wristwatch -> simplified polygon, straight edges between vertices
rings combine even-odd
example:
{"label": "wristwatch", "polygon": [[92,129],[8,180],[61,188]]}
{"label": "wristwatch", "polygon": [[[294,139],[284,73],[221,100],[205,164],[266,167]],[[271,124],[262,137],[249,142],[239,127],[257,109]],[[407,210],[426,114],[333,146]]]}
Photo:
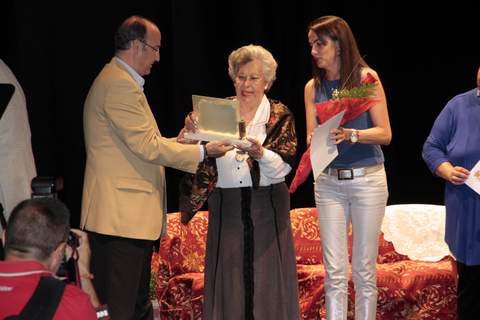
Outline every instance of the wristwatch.
{"label": "wristwatch", "polygon": [[351,143],[355,143],[358,142],[359,138],[359,133],[357,129],[352,129],[350,137],[350,141]]}

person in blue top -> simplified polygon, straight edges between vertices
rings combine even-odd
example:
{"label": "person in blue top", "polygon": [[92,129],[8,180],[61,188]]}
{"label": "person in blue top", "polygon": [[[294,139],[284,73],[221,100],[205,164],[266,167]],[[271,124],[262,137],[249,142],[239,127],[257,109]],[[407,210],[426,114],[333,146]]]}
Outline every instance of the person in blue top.
{"label": "person in blue top", "polygon": [[477,319],[480,312],[480,304],[478,304],[478,298],[480,291],[480,195],[464,183],[471,173],[480,180],[480,171],[474,172],[469,172],[480,159],[480,67],[477,72],[477,88],[458,95],[451,99],[435,120],[433,127],[423,147],[422,156],[431,171],[436,175],[446,180],[445,193],[446,219],[445,238],[450,250],[457,260],[458,283],[457,296],[457,307],[459,319]]}
{"label": "person in blue top", "polygon": [[375,103],[371,108],[332,132],[331,137],[338,146],[339,154],[315,181],[315,197],[323,249],[323,257],[326,270],[326,278],[325,282],[327,319],[347,319],[347,305],[349,260],[347,247],[348,231],[351,222],[353,233],[353,255],[352,260],[353,280],[355,288],[355,319],[375,319],[377,299],[376,272],[376,259],[378,252],[378,238],[388,196],[388,192],[383,155],[380,145],[389,145],[392,136],[384,90],[376,72],[369,67],[360,54],[355,39],[349,26],[343,19],[333,16],[325,16],[312,21],[308,28],[308,40],[311,47],[313,78],[307,82],[304,93],[307,125],[307,144],[310,144],[311,135],[318,122],[316,104],[331,98],[333,89],[349,89],[359,86],[367,77],[372,76],[376,79],[374,94]]}

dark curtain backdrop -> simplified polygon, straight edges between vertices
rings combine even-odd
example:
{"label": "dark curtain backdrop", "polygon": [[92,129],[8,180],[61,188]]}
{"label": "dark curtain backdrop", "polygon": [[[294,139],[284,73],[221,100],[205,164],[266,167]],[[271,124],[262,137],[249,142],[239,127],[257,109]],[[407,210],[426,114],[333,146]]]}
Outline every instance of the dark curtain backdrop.
{"label": "dark curtain backdrop", "polygon": [[[0,56],[16,74],[26,94],[38,175],[62,176],[66,185],[60,196],[73,211],[73,225],[78,224],[85,162],[82,122],[83,103],[92,81],[113,53],[113,33],[124,18],[133,14],[144,15],[158,24],[162,32],[161,60],[147,78],[145,91],[163,135],[174,136],[182,127],[185,114],[191,109],[191,94],[229,96],[235,94],[227,72],[227,57],[232,50],[250,43],[262,45],[272,52],[279,64],[277,79],[268,96],[284,102],[295,113],[300,155],[305,149],[305,127],[303,88],[311,73],[310,51],[306,36],[306,25],[318,16],[331,14],[343,17],[351,26],[367,62],[379,73],[386,91],[393,132],[392,145],[383,148],[386,158],[390,195],[389,203],[443,203],[443,182],[432,176],[421,158],[421,148],[437,115],[450,98],[474,87],[477,68],[480,64],[480,52],[478,26],[479,1],[454,1],[447,4],[423,4],[419,1],[383,2],[305,1],[275,2],[256,0],[232,1],[189,1],[179,0],[112,2],[99,1],[51,2],[36,2],[3,0],[0,5]],[[292,196],[292,207],[314,206],[312,178]],[[167,172],[169,211],[177,211],[177,190],[180,173],[170,168]]]}

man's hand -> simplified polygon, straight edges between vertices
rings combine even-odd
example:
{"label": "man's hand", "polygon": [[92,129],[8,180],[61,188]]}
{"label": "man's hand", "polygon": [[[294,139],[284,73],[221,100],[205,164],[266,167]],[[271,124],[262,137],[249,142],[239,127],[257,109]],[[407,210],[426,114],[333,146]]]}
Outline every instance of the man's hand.
{"label": "man's hand", "polygon": [[233,149],[234,148],[228,140],[223,140],[221,141],[214,141],[208,142],[205,146],[207,152],[208,153],[203,156],[208,157],[206,156],[216,158],[221,157],[227,152]]}
{"label": "man's hand", "polygon": [[187,144],[197,144],[198,142],[197,140],[189,139],[185,137],[185,133],[187,132],[186,128],[182,128],[182,129],[178,135],[177,136],[176,140],[178,143]]}
{"label": "man's hand", "polygon": [[94,277],[90,272],[90,261],[91,253],[87,233],[77,229],[71,229],[71,232],[75,234],[79,241],[79,245],[77,249],[78,259],[78,264],[80,276],[87,277],[91,279]]}
{"label": "man's hand", "polygon": [[89,295],[90,301],[95,308],[100,307],[100,302],[93,286],[92,280],[93,276],[90,272],[90,259],[91,253],[87,233],[77,229],[71,229],[71,231],[78,237],[79,241],[79,245],[77,249],[78,258],[77,262],[80,282],[80,286],[83,291]]}
{"label": "man's hand", "polygon": [[185,135],[186,132],[196,132],[198,128],[198,119],[197,115],[193,112],[190,112],[186,117],[184,121],[184,127],[177,136],[177,142],[184,144],[195,144],[199,141],[186,138]]}
{"label": "man's hand", "polygon": [[198,117],[195,112],[190,112],[186,117],[184,121],[185,127],[186,130],[190,132],[196,132],[198,128]]}

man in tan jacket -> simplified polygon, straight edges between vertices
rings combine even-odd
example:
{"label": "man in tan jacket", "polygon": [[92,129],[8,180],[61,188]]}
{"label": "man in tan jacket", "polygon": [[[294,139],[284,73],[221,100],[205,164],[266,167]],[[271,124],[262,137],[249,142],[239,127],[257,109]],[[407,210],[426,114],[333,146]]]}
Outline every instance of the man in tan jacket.
{"label": "man in tan jacket", "polygon": [[152,319],[152,306],[148,300],[151,256],[153,244],[165,229],[166,203],[164,165],[193,173],[204,156],[220,156],[233,147],[221,142],[209,143],[205,146],[179,144],[175,140],[162,137],[143,91],[144,76],[150,73],[152,65],[160,59],[161,34],[157,26],[143,17],[133,16],[126,19],[115,34],[115,56],[103,69],[95,80],[86,99],[84,113],[84,127],[87,158],[82,204],[81,227],[89,231],[92,254],[92,270],[95,285],[100,301],[107,303],[113,319]]}

